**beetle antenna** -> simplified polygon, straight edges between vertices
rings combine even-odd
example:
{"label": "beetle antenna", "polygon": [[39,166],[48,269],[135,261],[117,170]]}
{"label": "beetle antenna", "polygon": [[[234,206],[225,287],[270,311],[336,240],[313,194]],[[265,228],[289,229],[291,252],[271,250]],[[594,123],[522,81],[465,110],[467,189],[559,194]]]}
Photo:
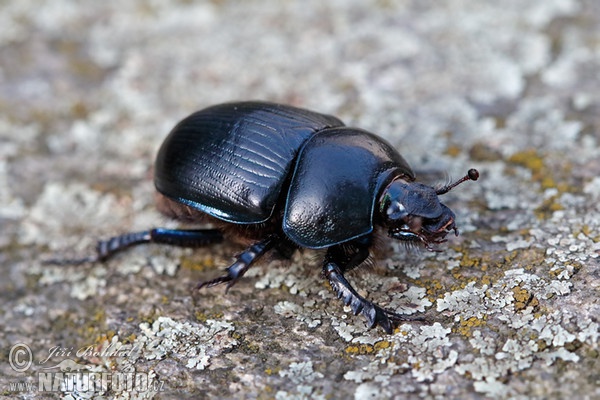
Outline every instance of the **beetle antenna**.
{"label": "beetle antenna", "polygon": [[474,181],[478,180],[479,176],[479,172],[475,169],[469,169],[467,175],[466,175],[460,179],[453,183],[448,184],[436,190],[436,195],[441,195],[446,193],[455,187],[464,182],[470,180]]}

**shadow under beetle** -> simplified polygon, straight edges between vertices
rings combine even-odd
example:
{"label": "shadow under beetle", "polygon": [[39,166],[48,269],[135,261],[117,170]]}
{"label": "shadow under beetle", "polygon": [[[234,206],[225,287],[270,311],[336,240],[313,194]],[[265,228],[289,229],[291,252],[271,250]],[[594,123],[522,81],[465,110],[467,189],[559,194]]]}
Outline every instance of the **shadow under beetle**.
{"label": "shadow under beetle", "polygon": [[158,194],[158,209],[168,216],[187,223],[212,222],[217,229],[189,230],[159,228],[121,235],[98,243],[96,255],[74,263],[103,261],[124,248],[143,243],[157,243],[193,247],[221,242],[227,236],[247,242],[248,246],[227,269],[224,276],[199,284],[198,288],[226,283],[229,289],[264,254],[274,249],[288,259],[297,248],[326,249],[322,272],[339,298],[357,314],[362,312],[371,329],[379,324],[388,334],[392,332],[393,322],[419,319],[387,310],[360,296],[343,275],[363,263],[370,254],[375,227],[386,229],[388,236],[402,241],[419,242],[432,251],[451,231],[458,235],[454,213],[437,198],[465,180],[478,180],[479,173],[473,168],[462,179],[438,189],[415,182],[415,175],[403,157],[386,141],[364,130],[347,127],[335,117],[285,105],[263,102],[238,102],[213,106],[192,114],[177,124],[161,146],[156,160],[154,181]]}

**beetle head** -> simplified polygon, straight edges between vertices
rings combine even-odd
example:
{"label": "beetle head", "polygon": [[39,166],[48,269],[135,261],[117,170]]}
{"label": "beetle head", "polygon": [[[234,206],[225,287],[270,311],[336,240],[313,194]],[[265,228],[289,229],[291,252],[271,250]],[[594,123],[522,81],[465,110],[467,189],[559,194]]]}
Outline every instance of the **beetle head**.
{"label": "beetle head", "polygon": [[455,224],[455,214],[445,205],[439,201],[438,196],[447,192],[464,181],[478,179],[479,175],[478,170],[470,169],[467,175],[455,182],[438,189],[415,182],[407,182],[401,179],[394,180],[385,188],[380,201],[380,210],[384,220],[384,224],[388,227],[388,235],[396,239],[406,241],[418,241],[424,244],[428,250],[434,250],[433,245],[444,242],[447,235],[452,231],[458,236],[458,231]]}

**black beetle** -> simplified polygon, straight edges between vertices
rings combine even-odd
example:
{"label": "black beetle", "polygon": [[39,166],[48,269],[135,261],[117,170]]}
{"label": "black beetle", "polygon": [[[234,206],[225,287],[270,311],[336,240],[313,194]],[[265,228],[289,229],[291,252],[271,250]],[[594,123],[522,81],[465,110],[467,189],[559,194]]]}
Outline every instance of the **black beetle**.
{"label": "black beetle", "polygon": [[375,227],[383,227],[391,238],[422,243],[430,251],[434,244],[444,242],[448,232],[457,233],[454,213],[437,199],[443,194],[465,180],[478,180],[478,172],[472,168],[463,179],[438,189],[414,182],[415,175],[403,157],[387,142],[367,131],[347,127],[335,117],[285,105],[265,102],[237,102],[213,106],[192,114],[177,124],[161,146],[156,160],[154,181],[158,192],[158,207],[161,212],[178,220],[191,223],[212,222],[217,229],[187,230],[161,228],[121,235],[98,243],[97,255],[79,261],[102,261],[124,248],[141,243],[160,243],[191,247],[220,242],[226,236],[243,240],[249,245],[227,269],[224,276],[199,284],[198,288],[226,283],[228,289],[263,255],[274,248],[287,259],[298,248],[327,249],[322,270],[338,297],[356,313],[363,313],[371,328],[379,324],[388,333],[392,333],[392,321],[416,319],[389,311],[361,297],[343,275],[365,261],[370,254]]}

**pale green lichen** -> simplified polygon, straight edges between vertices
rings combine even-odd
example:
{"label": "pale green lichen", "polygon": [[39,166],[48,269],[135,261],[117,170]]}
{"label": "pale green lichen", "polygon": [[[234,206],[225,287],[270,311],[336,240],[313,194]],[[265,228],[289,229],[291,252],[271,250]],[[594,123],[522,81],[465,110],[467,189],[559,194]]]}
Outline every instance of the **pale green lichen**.
{"label": "pale green lichen", "polygon": [[296,387],[296,392],[278,391],[274,397],[279,400],[304,399],[314,399],[325,400],[326,396],[316,393],[314,388],[311,384],[314,380],[323,378],[325,376],[319,372],[314,372],[312,360],[305,362],[294,362],[289,365],[288,369],[279,371],[279,375],[284,378],[288,378]]}

